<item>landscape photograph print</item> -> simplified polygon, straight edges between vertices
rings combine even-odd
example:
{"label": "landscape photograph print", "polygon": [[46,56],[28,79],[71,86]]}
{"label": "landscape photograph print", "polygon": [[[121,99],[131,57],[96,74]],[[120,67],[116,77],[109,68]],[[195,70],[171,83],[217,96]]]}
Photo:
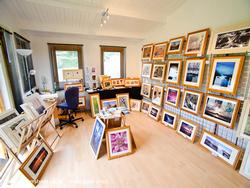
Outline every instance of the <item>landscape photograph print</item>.
{"label": "landscape photograph print", "polygon": [[198,125],[193,122],[190,121],[185,119],[180,119],[179,124],[177,131],[178,133],[189,140],[193,143],[196,135],[196,130],[197,132]]}
{"label": "landscape photograph print", "polygon": [[200,113],[199,112],[200,107],[203,94],[202,93],[189,90],[184,90],[184,95],[181,108],[186,111],[196,114]]}
{"label": "landscape photograph print", "polygon": [[168,126],[173,129],[177,129],[176,128],[177,115],[173,113],[166,110],[164,110],[162,114],[162,123],[166,126]]}
{"label": "landscape photograph print", "polygon": [[153,51],[153,44],[147,44],[149,45],[144,45],[142,49],[142,60],[151,60]]}
{"label": "landscape photograph print", "polygon": [[170,87],[167,87],[166,96],[165,103],[169,105],[171,105],[175,107],[178,107],[180,94],[180,89],[178,88],[172,87],[168,86]]}
{"label": "landscape photograph print", "polygon": [[155,60],[163,60],[165,59],[168,43],[166,42],[161,42],[163,43],[158,43],[154,45],[153,55],[152,59]]}
{"label": "landscape photograph print", "polygon": [[183,46],[183,45],[185,38],[183,35],[182,37],[181,37],[170,39],[167,53],[170,54],[177,54],[182,52]]}
{"label": "landscape photograph print", "polygon": [[166,77],[166,82],[169,83],[175,84],[179,84],[180,78],[181,64],[182,66],[181,61],[183,60],[169,60],[168,63]]}
{"label": "landscape photograph print", "polygon": [[149,109],[149,114],[148,115],[155,120],[158,121],[159,116],[160,112],[160,108],[159,108],[155,106],[151,106],[150,111]]}

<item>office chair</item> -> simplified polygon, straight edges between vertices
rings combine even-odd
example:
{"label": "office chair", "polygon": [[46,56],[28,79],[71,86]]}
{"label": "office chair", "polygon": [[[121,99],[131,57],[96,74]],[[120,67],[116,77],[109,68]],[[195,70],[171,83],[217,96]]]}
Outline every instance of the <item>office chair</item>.
{"label": "office chair", "polygon": [[84,121],[84,119],[82,118],[75,118],[75,120],[73,114],[74,112],[76,116],[76,111],[78,110],[79,100],[79,88],[77,87],[70,87],[72,88],[68,88],[65,92],[65,100],[67,101],[58,105],[57,104],[57,108],[61,109],[67,112],[66,114],[68,115],[68,119],[64,120],[63,119],[59,119],[60,125],[59,125],[61,130],[62,128],[63,130],[63,126],[67,124],[71,124],[75,125],[76,128],[78,128],[78,126],[75,122],[75,121],[80,120]]}

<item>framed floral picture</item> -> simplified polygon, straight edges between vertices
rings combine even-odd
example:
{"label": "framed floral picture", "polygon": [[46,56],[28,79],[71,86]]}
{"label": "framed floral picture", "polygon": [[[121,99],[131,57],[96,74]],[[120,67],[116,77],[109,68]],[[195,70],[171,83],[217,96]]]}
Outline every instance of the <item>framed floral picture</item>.
{"label": "framed floral picture", "polygon": [[152,67],[152,63],[143,63],[142,65],[141,76],[146,78],[150,78],[151,76]]}
{"label": "framed floral picture", "polygon": [[120,94],[116,94],[117,104],[118,107],[123,107],[129,110],[130,110],[129,99],[129,93],[122,93]]}
{"label": "framed floral picture", "polygon": [[108,159],[112,159],[132,154],[133,150],[132,145],[132,140],[131,136],[130,127],[129,126],[125,126],[123,127],[115,128],[107,130],[106,135],[106,143],[107,147]]}
{"label": "framed floral picture", "polygon": [[141,108],[141,112],[148,114],[151,106],[153,104],[151,102],[144,100],[142,100]]}
{"label": "framed floral picture", "polygon": [[155,86],[157,85],[153,86],[152,99],[152,103],[157,105],[160,106],[162,105],[163,93],[164,92],[163,87],[159,86]]}
{"label": "framed floral picture", "polygon": [[204,29],[196,31],[189,33],[188,33],[187,37],[187,41],[185,51],[185,55],[190,55],[195,56],[193,55],[201,56],[205,54],[205,52],[208,40],[209,31],[208,27],[207,29]]}
{"label": "framed floral picture", "polygon": [[203,76],[205,65],[205,58],[199,59],[201,58],[195,58],[191,59],[188,59],[185,61],[183,75],[183,85],[189,87],[196,88],[200,88],[202,84]]}
{"label": "framed floral picture", "polygon": [[194,143],[195,138],[197,130],[199,125],[189,120],[181,118],[179,121],[179,125],[177,129],[177,133],[178,133],[193,143]]}
{"label": "framed floral picture", "polygon": [[158,43],[154,44],[153,55],[152,59],[155,60],[165,60],[166,53],[168,44],[167,42],[160,42],[162,43]]}
{"label": "framed floral picture", "polygon": [[106,109],[107,110],[111,108],[116,108],[117,106],[117,99],[115,98],[110,98],[112,99],[106,99],[102,100],[101,99],[102,109]]}
{"label": "framed floral picture", "polygon": [[142,49],[142,60],[151,60],[153,52],[154,45],[152,44],[146,44],[148,45],[144,45]]}
{"label": "framed floral picture", "polygon": [[164,110],[162,114],[162,122],[164,125],[169,127],[173,129],[176,129],[177,121],[177,114],[175,114],[169,111],[165,110]]}
{"label": "framed floral picture", "polygon": [[183,46],[185,38],[183,35],[182,37],[181,37],[170,39],[168,48],[167,53],[168,54],[178,54],[182,53]]}
{"label": "framed floral picture", "polygon": [[152,79],[162,81],[164,80],[166,65],[167,64],[162,64],[156,63],[158,64],[153,64],[153,69],[151,77]]}
{"label": "framed floral picture", "polygon": [[180,93],[180,89],[175,87],[169,87],[171,86],[167,87],[166,94],[165,103],[172,106],[177,107],[178,107],[179,103]]}
{"label": "framed floral picture", "polygon": [[152,106],[151,106],[149,110],[149,111],[148,115],[155,120],[158,121],[161,110],[161,108],[160,107]]}
{"label": "framed floral picture", "polygon": [[233,129],[234,127],[238,112],[240,105],[240,101],[235,99],[227,98],[215,95],[207,94],[205,98],[202,113],[203,118],[214,122],[221,125],[225,126],[225,127]]}
{"label": "framed floral picture", "polygon": [[140,113],[141,107],[141,100],[134,99],[130,99],[130,107],[131,111],[139,111]]}
{"label": "framed floral picture", "polygon": [[141,91],[141,95],[145,97],[150,98],[151,92],[151,84],[146,83],[142,83]]}
{"label": "framed floral picture", "polygon": [[199,114],[201,104],[202,100],[203,93],[199,92],[197,92],[189,90],[184,90],[183,101],[182,99],[181,109],[182,109],[188,112],[195,114]]}
{"label": "framed floral picture", "polygon": [[212,64],[208,83],[207,90],[214,92],[217,92],[227,94],[236,95],[239,81],[240,79],[241,72],[244,62],[245,57],[243,56],[228,56],[226,57],[215,57]]}
{"label": "framed floral picture", "polygon": [[182,60],[178,59],[172,59],[168,61],[167,69],[166,74],[166,82],[168,83],[175,84],[179,84],[180,80],[181,70],[182,64]]}
{"label": "framed floral picture", "polygon": [[97,94],[90,94],[90,105],[91,109],[92,117],[97,117],[95,116],[99,115],[100,109],[101,111],[101,106],[99,93],[95,93]]}

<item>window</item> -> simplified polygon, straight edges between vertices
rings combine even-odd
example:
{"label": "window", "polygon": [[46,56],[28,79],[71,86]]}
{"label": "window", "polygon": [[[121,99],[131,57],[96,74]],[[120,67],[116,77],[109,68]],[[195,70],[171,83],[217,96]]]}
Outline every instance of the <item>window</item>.
{"label": "window", "polygon": [[101,74],[111,76],[111,78],[124,78],[125,76],[125,47],[120,47],[100,46],[101,48]]}
{"label": "window", "polygon": [[70,44],[53,44],[49,43],[48,46],[49,46],[50,58],[53,70],[53,75],[54,83],[57,88],[62,89],[65,81],[63,78],[63,70],[68,69],[83,69],[83,63],[82,58],[83,60],[82,51],[82,45]]}

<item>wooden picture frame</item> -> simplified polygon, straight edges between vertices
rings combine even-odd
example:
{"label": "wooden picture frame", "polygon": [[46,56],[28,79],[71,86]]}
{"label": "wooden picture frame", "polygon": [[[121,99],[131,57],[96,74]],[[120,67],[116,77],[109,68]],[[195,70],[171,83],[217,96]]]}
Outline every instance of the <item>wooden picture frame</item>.
{"label": "wooden picture frame", "polygon": [[166,82],[169,83],[178,85],[180,82],[181,73],[182,65],[182,60],[180,59],[172,59],[168,61],[166,75]]}
{"label": "wooden picture frame", "polygon": [[250,140],[250,100],[244,100],[244,101],[241,113],[240,119],[238,125],[237,132],[237,136],[248,140],[249,142]]}
{"label": "wooden picture frame", "polygon": [[90,101],[91,113],[93,118],[97,116],[98,115],[99,115],[101,108],[100,97],[99,93],[94,93],[96,94],[90,94]]}
{"label": "wooden picture frame", "polygon": [[139,87],[140,85],[140,78],[126,78],[125,81],[125,87]]}
{"label": "wooden picture frame", "polygon": [[184,55],[187,56],[201,56],[205,55],[205,51],[207,46],[209,33],[210,32],[209,28],[205,28],[207,29],[204,29],[188,33],[187,38],[186,46],[185,47],[185,51]]}
{"label": "wooden picture frame", "polygon": [[83,84],[78,82],[74,83],[64,83],[64,88],[65,92],[68,88],[74,87],[78,87],[79,88],[79,92],[83,92],[84,90]]}
{"label": "wooden picture frame", "polygon": [[124,126],[122,127],[109,129],[106,133],[106,141],[108,158],[109,160],[129,155],[133,153],[131,131],[129,126]]}
{"label": "wooden picture frame", "polygon": [[222,161],[235,169],[236,169],[238,163],[240,158],[241,158],[242,152],[241,148],[220,137],[209,132],[205,130],[204,129],[202,135],[200,138],[199,143],[201,147],[205,150],[210,151],[211,153]]}
{"label": "wooden picture frame", "polygon": [[244,56],[229,56],[225,57],[217,57],[213,58],[213,61],[211,67],[207,86],[207,90],[209,91],[222,93],[227,94],[236,95],[239,81],[245,58]]}
{"label": "wooden picture frame", "polygon": [[153,86],[152,97],[152,103],[156,105],[161,106],[162,104],[164,90],[162,86],[153,85],[155,86]]}
{"label": "wooden picture frame", "polygon": [[183,85],[188,87],[195,88],[200,88],[202,85],[204,69],[205,69],[205,58],[190,58],[192,59],[188,59],[184,62],[183,79]]}
{"label": "wooden picture frame", "polygon": [[175,130],[177,126],[177,119],[178,115],[173,113],[174,112],[171,112],[167,110],[163,110],[162,116],[162,120],[161,122],[166,126],[171,128]]}
{"label": "wooden picture frame", "polygon": [[162,81],[164,80],[165,72],[166,68],[166,64],[160,63],[156,63],[158,64],[153,64],[153,68],[151,76],[151,79]]}
{"label": "wooden picture frame", "polygon": [[151,77],[152,69],[152,65],[154,64],[150,63],[142,63],[141,76],[146,78],[150,78]]}
{"label": "wooden picture frame", "polygon": [[152,58],[154,60],[165,60],[167,50],[168,44],[168,42],[162,42],[154,44],[154,46]]}
{"label": "wooden picture frame", "polygon": [[152,88],[151,84],[146,83],[142,83],[141,90],[141,95],[145,97],[150,98],[151,94],[151,90]]}
{"label": "wooden picture frame", "polygon": [[115,98],[111,98],[109,99],[105,99],[101,100],[101,103],[102,109],[107,109],[107,110],[111,108],[116,108],[118,106],[117,103],[117,99]]}
{"label": "wooden picture frame", "polygon": [[78,107],[86,107],[86,96],[79,96],[79,103]]}
{"label": "wooden picture frame", "polygon": [[173,106],[177,108],[179,104],[180,96],[180,89],[176,87],[168,86],[166,89],[166,93],[165,104],[167,104]]}
{"label": "wooden picture frame", "polygon": [[82,80],[83,78],[83,69],[63,69],[63,79],[66,80]]}
{"label": "wooden picture frame", "polygon": [[240,168],[239,173],[245,177],[249,180],[250,180],[250,169],[249,171],[250,167],[249,169],[250,161],[250,144],[248,141],[247,146],[245,150],[242,162]]}
{"label": "wooden picture frame", "polygon": [[150,101],[142,100],[141,107],[141,112],[146,113],[144,114],[148,114],[152,104]]}
{"label": "wooden picture frame", "polygon": [[35,187],[39,182],[41,178],[45,171],[45,170],[49,163],[53,155],[53,152],[49,145],[47,144],[43,141],[40,145],[41,146],[37,146],[24,162],[22,164],[19,169],[31,182]]}
{"label": "wooden picture frame", "polygon": [[181,108],[183,110],[193,114],[199,114],[200,110],[201,103],[202,101],[203,93],[195,91],[189,90],[184,90],[183,98]]}
{"label": "wooden picture frame", "polygon": [[141,59],[144,60],[148,60],[149,62],[152,58],[153,51],[154,45],[152,44],[146,44],[148,45],[144,45],[142,48],[142,55]]}
{"label": "wooden picture frame", "polygon": [[130,106],[129,101],[130,97],[129,99],[129,93],[119,93],[121,94],[116,94],[117,104],[118,107],[123,107],[130,111]]}
{"label": "wooden picture frame", "polygon": [[167,54],[181,54],[183,49],[185,38],[185,36],[180,36],[182,37],[173,38],[169,40],[168,51],[167,49]]}
{"label": "wooden picture frame", "polygon": [[16,109],[12,109],[14,108],[7,110],[1,113],[0,114],[0,126],[5,123],[11,120],[19,115],[19,114]]}
{"label": "wooden picture frame", "polygon": [[161,109],[162,108],[152,105],[151,106],[149,110],[149,114],[148,112],[149,117],[153,118],[154,120],[158,121],[160,115]]}
{"label": "wooden picture frame", "polygon": [[112,78],[111,80],[113,88],[114,87],[118,87],[125,86],[125,79],[123,78]]}
{"label": "wooden picture frame", "polygon": [[198,129],[199,125],[196,123],[192,121],[182,118],[180,118],[179,123],[177,130],[176,130],[178,134],[182,135],[183,137],[187,139],[192,143],[194,143],[196,135],[196,133]]}
{"label": "wooden picture frame", "polygon": [[240,101],[236,99],[232,99],[220,96],[209,94],[207,94],[205,98],[202,113],[202,117],[208,120],[216,123],[231,129],[235,128],[234,127],[240,105]]}
{"label": "wooden picture frame", "polygon": [[140,112],[141,110],[141,100],[135,99],[130,99],[130,110],[132,111],[136,111]]}
{"label": "wooden picture frame", "polygon": [[112,84],[112,80],[110,79],[108,80],[104,80],[102,83],[103,90],[104,89],[112,89],[113,88]]}

